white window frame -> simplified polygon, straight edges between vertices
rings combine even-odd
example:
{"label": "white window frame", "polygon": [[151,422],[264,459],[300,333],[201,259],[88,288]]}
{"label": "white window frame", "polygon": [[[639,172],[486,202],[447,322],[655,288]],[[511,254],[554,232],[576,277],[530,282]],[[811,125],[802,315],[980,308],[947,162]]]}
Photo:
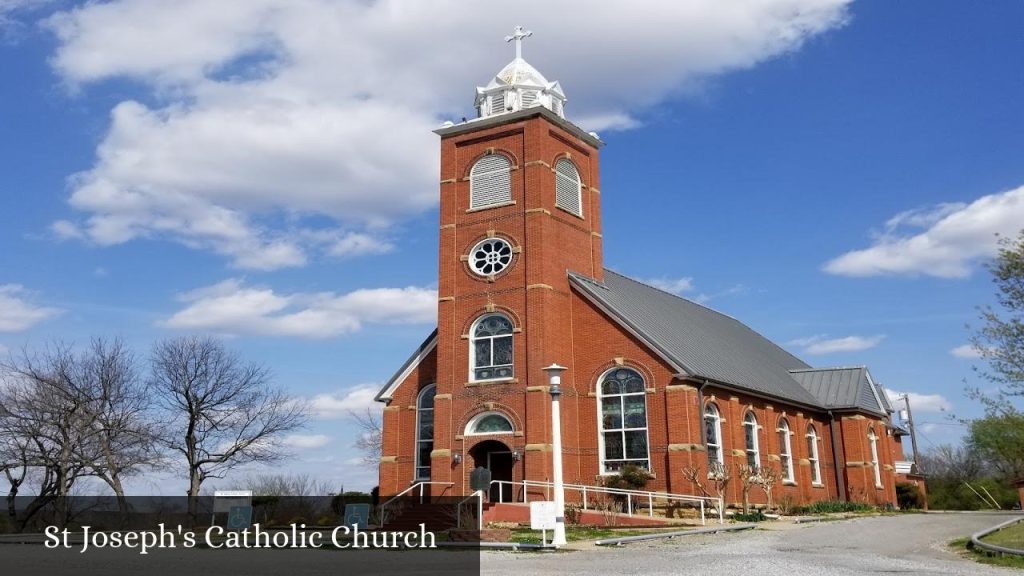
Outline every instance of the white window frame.
{"label": "white window frame", "polygon": [[[417,396],[416,403],[416,420],[414,452],[414,481],[430,480],[431,468],[431,462],[422,463],[420,459],[420,444],[428,441],[420,438],[420,434],[422,421],[425,412],[429,411],[431,419],[433,419],[434,407],[427,409],[421,408],[422,400],[429,390],[434,390],[436,396],[436,384],[429,384],[422,389]],[[427,468],[427,475],[423,477],[420,473],[421,468]],[[433,449],[434,438],[428,440]]]}
{"label": "white window frame", "polygon": [[[622,428],[609,430],[606,432],[618,432],[622,434],[623,440],[623,458],[610,460],[614,462],[623,461],[635,461],[642,460],[647,463],[644,469],[651,471],[649,424],[646,397],[646,382],[639,370],[626,366],[617,366],[603,373],[597,380],[597,408],[599,467],[600,475],[604,476],[617,474],[618,470],[606,470],[606,458],[604,437],[605,433],[602,407],[604,398],[608,396],[617,396],[620,400],[620,406],[622,417]],[[632,371],[637,374],[643,384],[641,392],[610,395],[605,395],[603,391],[604,380],[615,371],[624,369]],[[644,400],[644,428],[625,428],[625,396],[642,396]],[[640,431],[644,432],[646,439],[646,454],[644,458],[627,458],[626,432]]]}
{"label": "white window frame", "polygon": [[878,437],[875,433],[873,428],[868,428],[868,437],[870,445],[871,455],[871,462],[873,469],[876,488],[883,488],[877,445]]}
{"label": "white window frame", "polygon": [[796,482],[793,461],[793,457],[790,428],[787,418],[781,418],[779,425],[778,432],[780,436],[780,462],[782,469],[784,482],[795,484]]}
{"label": "white window frame", "polygon": [[[487,411],[479,414],[470,419],[467,423],[463,435],[470,436],[500,435],[503,434],[513,434],[515,430],[514,424],[510,418],[501,412],[495,411]],[[477,432],[474,430],[477,424],[483,419],[492,416],[497,416],[502,418],[509,424],[510,428],[508,431],[494,432]]]}
{"label": "white window frame", "polygon": [[808,456],[811,466],[811,477],[812,485],[818,486],[823,485],[820,467],[818,445],[818,436],[814,424],[808,426],[808,431],[806,435],[808,446]]}
{"label": "white window frame", "polygon": [[[560,158],[555,165],[555,187],[556,191],[555,198],[555,206],[583,219],[582,184],[582,180],[580,176],[579,171],[575,164],[569,158]],[[560,180],[576,185],[576,204],[578,211],[571,206],[565,206],[559,202],[559,197],[557,192]],[[561,165],[571,167],[572,171],[575,175],[575,179],[563,173],[560,169]]]}
{"label": "white window frame", "polygon": [[[707,424],[709,420],[713,421],[713,425],[712,429],[715,437],[716,442],[712,443],[710,438],[705,438],[705,442],[709,456],[709,475],[713,474],[712,464],[717,464],[722,468],[725,464],[721,424],[722,420],[720,410],[714,402],[707,402],[705,406],[704,419],[705,430],[707,430]],[[713,446],[716,450],[717,455],[712,462],[711,452]]]}
{"label": "white window frame", "polygon": [[[484,314],[475,320],[470,329],[469,338],[469,382],[484,382],[508,380],[513,379],[515,374],[515,326],[511,319],[506,314],[496,312]],[[503,338],[506,337],[510,338],[512,343],[512,364],[508,365],[512,375],[493,378],[483,379],[476,378],[476,344],[478,340],[486,339],[491,341],[490,346],[492,363],[494,355],[494,347],[493,340],[496,338]],[[486,319],[495,316],[503,317],[512,328],[509,334],[505,335],[476,337],[476,330],[480,323]],[[491,367],[498,366],[507,366],[490,364]]]}
{"label": "white window frame", "polygon": [[761,468],[761,462],[759,446],[758,427],[757,418],[753,411],[749,411],[745,414],[743,424],[744,428],[748,427],[752,428],[750,437],[752,441],[752,445],[748,443],[746,433],[744,436],[744,441],[746,460],[745,464],[749,466],[752,454],[757,467],[752,471],[758,475]]}
{"label": "white window frame", "polygon": [[[470,169],[469,183],[470,193],[470,210],[475,210],[506,205],[512,202],[512,180],[511,176],[512,162],[502,154],[487,154],[476,161]],[[493,201],[485,202],[478,200],[476,186],[481,179],[499,177],[503,172],[506,176],[507,189],[501,191],[503,197]],[[502,167],[478,172],[481,163],[494,158],[500,159],[504,163]]]}

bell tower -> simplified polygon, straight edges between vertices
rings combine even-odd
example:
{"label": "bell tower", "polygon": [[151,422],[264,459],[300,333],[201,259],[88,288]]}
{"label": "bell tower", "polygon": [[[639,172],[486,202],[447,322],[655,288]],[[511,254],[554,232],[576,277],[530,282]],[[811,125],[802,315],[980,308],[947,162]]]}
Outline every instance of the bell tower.
{"label": "bell tower", "polygon": [[[543,480],[551,477],[549,400],[543,367],[555,362],[570,367],[562,382],[571,382],[573,375],[573,344],[569,271],[603,280],[598,151],[603,142],[565,119],[566,96],[557,82],[551,82],[522,58],[522,41],[533,33],[517,28],[507,41],[515,43],[515,57],[485,86],[477,88],[475,101],[478,117],[458,124],[447,123],[435,132],[441,137],[439,274],[438,287],[437,384],[434,408],[434,443],[431,458],[431,480],[453,482],[457,492],[468,493],[468,475],[480,461],[478,446],[506,446],[516,459],[511,472],[515,479]],[[515,432],[493,437],[469,429],[481,416],[494,412],[507,419]],[[565,445],[571,447],[576,427],[563,424]],[[569,423],[576,415],[566,406],[562,422]]]}

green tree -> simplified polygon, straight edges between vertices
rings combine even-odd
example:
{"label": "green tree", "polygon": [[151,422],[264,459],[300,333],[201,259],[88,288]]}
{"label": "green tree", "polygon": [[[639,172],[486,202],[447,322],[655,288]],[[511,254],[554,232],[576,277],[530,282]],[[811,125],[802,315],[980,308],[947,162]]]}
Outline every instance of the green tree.
{"label": "green tree", "polygon": [[975,453],[993,469],[997,477],[1008,480],[1024,477],[1024,414],[1008,405],[1000,409],[998,413],[991,413],[985,417],[971,421],[969,430],[968,444]]}
{"label": "green tree", "polygon": [[980,371],[983,376],[1000,387],[995,397],[985,395],[977,390],[973,390],[974,396],[982,400],[991,411],[998,412],[1009,407],[1012,400],[1024,396],[1024,229],[1016,239],[1006,238],[1001,239],[998,255],[988,266],[997,289],[996,295],[997,309],[990,305],[981,308],[982,327],[972,336],[971,342],[974,348],[988,364],[988,369]]}

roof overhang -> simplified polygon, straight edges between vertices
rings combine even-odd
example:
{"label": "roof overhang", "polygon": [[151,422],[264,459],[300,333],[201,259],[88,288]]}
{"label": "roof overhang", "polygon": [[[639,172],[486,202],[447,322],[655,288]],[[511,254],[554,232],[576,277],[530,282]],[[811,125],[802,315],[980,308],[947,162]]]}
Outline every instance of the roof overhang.
{"label": "roof overhang", "polygon": [[434,133],[444,138],[455,136],[485,128],[489,128],[517,122],[537,116],[541,116],[593,147],[598,149],[604,146],[604,142],[571,122],[561,117],[554,112],[542,106],[537,106],[512,112],[475,119],[434,130]]}
{"label": "roof overhang", "polygon": [[426,356],[436,348],[438,331],[435,329],[432,333],[382,388],[374,398],[375,401],[382,402],[386,402],[390,401],[394,392],[400,384],[406,380],[412,372],[416,369]]}

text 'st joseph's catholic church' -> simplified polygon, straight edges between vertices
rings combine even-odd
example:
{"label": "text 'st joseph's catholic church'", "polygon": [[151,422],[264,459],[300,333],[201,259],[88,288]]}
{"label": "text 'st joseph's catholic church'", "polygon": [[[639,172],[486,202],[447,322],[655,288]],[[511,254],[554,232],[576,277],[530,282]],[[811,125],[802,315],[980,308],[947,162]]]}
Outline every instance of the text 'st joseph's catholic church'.
{"label": "text 'st joseph's catholic church'", "polygon": [[[437,129],[441,139],[438,326],[380,391],[376,399],[385,403],[380,482],[381,496],[394,495],[421,481],[431,494],[469,495],[471,470],[488,467],[494,480],[537,482],[529,487],[495,484],[489,496],[507,501],[544,498],[552,478],[551,415],[545,367],[555,362],[568,368],[562,375],[561,424],[565,483],[594,486],[629,463],[648,469],[653,476],[646,489],[683,494],[697,492],[682,472],[693,465],[707,471],[722,466],[775,467],[783,476],[773,495],[798,503],[842,499],[894,505],[898,462],[902,464],[901,429],[892,424],[890,403],[866,367],[814,368],[732,317],[603,268],[601,195],[628,192],[600,190],[599,152],[604,142],[565,119],[566,97],[558,82],[549,81],[521,57],[522,28],[515,33],[516,57],[476,94],[477,118]],[[740,482],[731,483],[726,503],[740,501]],[[754,503],[765,496],[753,490]],[[580,498],[570,490],[567,501]]]}

